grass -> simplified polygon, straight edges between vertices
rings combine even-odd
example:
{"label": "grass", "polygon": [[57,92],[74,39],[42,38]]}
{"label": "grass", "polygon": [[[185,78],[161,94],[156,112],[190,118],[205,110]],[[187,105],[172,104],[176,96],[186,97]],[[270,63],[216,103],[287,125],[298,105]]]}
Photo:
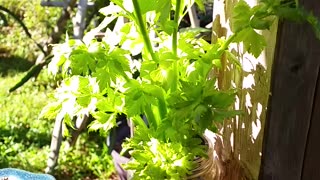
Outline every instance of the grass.
{"label": "grass", "polygon": [[[39,172],[46,166],[45,161],[42,160],[47,157],[50,141],[50,136],[53,123],[54,122],[37,118],[43,106],[47,103],[48,98],[48,94],[51,90],[50,88],[39,85],[35,86],[36,82],[28,82],[24,87],[13,93],[8,93],[9,88],[11,87],[23,77],[24,73],[18,71],[23,71],[22,67],[27,68],[29,65],[19,58],[14,64],[15,58],[0,59],[1,74],[0,87],[0,107],[1,111],[0,116],[0,167],[18,167],[27,170]],[[7,66],[11,65],[10,68]],[[32,156],[33,154],[37,156]]]}
{"label": "grass", "polygon": [[23,72],[28,70],[28,69],[34,64],[29,61],[25,59],[18,57],[13,57],[1,58],[0,56],[0,68],[1,76],[3,77],[8,75],[11,74],[11,76],[17,72]]}
{"label": "grass", "polygon": [[[8,93],[9,88],[19,81],[25,74],[25,71],[33,64],[22,58],[12,57],[0,58],[0,168],[10,167],[22,169],[34,172],[43,172],[46,166],[54,120],[38,118],[42,109],[50,100],[50,95],[53,91],[52,87],[55,83],[45,72],[41,72],[36,81],[30,81],[12,93]],[[65,143],[63,141],[59,159],[59,163],[54,174],[57,179],[76,179],[108,179],[113,170],[112,161],[107,154],[107,149],[104,144],[105,139],[94,133],[83,133],[75,146],[69,151],[64,150]]]}

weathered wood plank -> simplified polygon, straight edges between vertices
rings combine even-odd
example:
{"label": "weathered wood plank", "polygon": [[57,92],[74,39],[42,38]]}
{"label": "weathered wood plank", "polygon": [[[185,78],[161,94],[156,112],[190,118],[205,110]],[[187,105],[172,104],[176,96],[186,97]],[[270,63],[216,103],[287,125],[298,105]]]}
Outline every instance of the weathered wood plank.
{"label": "weathered wood plank", "polygon": [[319,60],[316,52],[319,51],[320,46],[315,44],[316,42],[314,34],[308,24],[296,24],[284,22],[280,28],[276,57],[275,58],[272,76],[271,98],[269,104],[269,109],[265,132],[264,146],[261,170],[260,175],[260,179],[267,180],[279,179],[280,180],[293,180],[301,178],[305,149],[312,111],[313,102],[317,78]]}
{"label": "weathered wood plank", "polygon": [[[305,155],[303,167],[303,172],[302,179],[305,180],[316,180],[320,179],[320,168],[319,164],[320,160],[320,145],[319,141],[320,137],[320,88],[320,66],[318,69],[318,77],[316,91],[315,99],[313,109],[312,117],[310,125],[308,139],[307,146],[305,151]],[[320,57],[320,47],[318,47],[319,53],[316,57]]]}
{"label": "weathered wood plank", "polygon": [[[218,72],[219,76],[218,80],[219,88],[224,89],[235,87],[239,89],[237,93],[237,102],[234,109],[239,109],[244,112],[241,116],[225,121],[223,125],[223,150],[219,159],[225,161],[221,164],[226,167],[221,175],[222,179],[240,179],[240,177],[232,176],[229,174],[235,174],[236,163],[239,163],[247,179],[254,180],[258,179],[259,173],[264,125],[267,109],[271,75],[271,70],[274,54],[277,28],[278,26],[276,22],[269,31],[261,31],[262,35],[266,38],[268,46],[260,57],[256,58],[246,53],[241,53],[242,46],[233,46],[232,48],[238,53],[237,55],[243,68],[242,71],[238,69],[224,57],[222,60],[222,69]],[[212,42],[215,42],[220,37],[232,34],[229,24],[233,9],[237,0],[215,0],[213,8],[213,30],[214,32]],[[260,1],[255,0],[246,0],[252,7]]]}
{"label": "weathered wood plank", "polygon": [[[271,180],[275,179],[284,180],[306,179],[304,180],[320,179],[319,166],[320,157],[319,155],[320,149],[318,141],[320,137],[320,133],[316,130],[320,128],[320,111],[319,88],[315,89],[319,83],[320,47],[320,41],[316,39],[314,33],[308,24],[296,24],[284,22],[279,29],[277,48],[272,75],[271,95],[270,99],[264,138],[262,162],[260,172],[260,179],[265,180]],[[320,6],[319,2],[310,0],[302,0],[301,5],[312,11],[316,15],[320,16]]]}

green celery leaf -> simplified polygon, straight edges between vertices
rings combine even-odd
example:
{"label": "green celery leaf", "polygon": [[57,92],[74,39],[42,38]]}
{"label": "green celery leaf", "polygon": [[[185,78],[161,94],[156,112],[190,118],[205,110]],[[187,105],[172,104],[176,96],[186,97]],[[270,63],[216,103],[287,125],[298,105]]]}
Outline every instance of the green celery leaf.
{"label": "green celery leaf", "polygon": [[201,116],[198,121],[200,129],[200,132],[204,132],[205,130],[206,129],[211,127],[212,126],[214,125],[212,123],[214,119],[214,113],[209,109],[204,109],[207,111],[202,112]]}
{"label": "green celery leaf", "polygon": [[209,104],[213,106],[213,108],[224,109],[229,108],[235,101],[235,92],[232,90],[224,92],[220,91],[218,91],[213,89],[210,91],[206,91],[204,95],[204,99],[205,103]]}
{"label": "green celery leaf", "polygon": [[112,80],[112,78],[109,72],[108,73],[109,69],[110,68],[104,68],[106,67],[101,68],[97,68],[95,72],[91,75],[94,77],[96,77],[99,84],[100,89],[106,89],[104,88],[109,87]]}
{"label": "green celery leaf", "polygon": [[88,107],[92,100],[93,93],[94,94],[98,92],[98,91],[97,87],[93,87],[96,86],[95,81],[92,80],[94,79],[90,79],[86,77],[83,77],[79,76],[78,81],[78,87],[76,97],[76,101],[80,106],[84,107]]}
{"label": "green celery leaf", "polygon": [[123,43],[121,47],[123,49],[130,51],[130,53],[134,56],[135,56],[141,53],[144,46],[143,40],[140,38],[136,38],[134,39],[126,39]]}
{"label": "green celery leaf", "polygon": [[195,2],[200,11],[205,12],[205,6],[203,0],[195,0]]}
{"label": "green celery leaf", "polygon": [[128,35],[129,35],[132,28],[134,28],[133,25],[133,23],[131,22],[127,22],[129,23],[125,23],[121,28],[120,31],[122,34],[121,39],[119,44],[122,45],[124,41],[126,41],[128,37]]}
{"label": "green celery leaf", "polygon": [[[162,2],[161,6],[158,6],[157,15],[158,17],[159,15],[158,21],[159,25],[163,31],[164,29],[164,28],[168,21],[170,21],[171,4],[171,0],[161,0]],[[169,34],[168,31],[170,32],[171,31],[167,29],[167,30],[164,31]],[[157,20],[156,18],[155,20]]]}
{"label": "green celery leaf", "polygon": [[95,120],[90,123],[89,126],[89,130],[92,131],[100,130],[100,129],[105,132],[107,132],[112,128],[116,126],[116,119],[117,115],[118,114],[114,113],[109,114],[104,112],[98,111],[94,113],[92,113],[92,114],[95,119]]}
{"label": "green celery leaf", "polygon": [[130,117],[143,114],[144,111],[146,106],[150,106],[151,103],[155,104],[155,98],[144,93],[142,89],[133,87],[133,88],[128,89],[127,93],[126,91],[125,102],[125,106],[127,111],[126,114]]}
{"label": "green celery leaf", "polygon": [[47,104],[42,110],[40,114],[40,117],[43,118],[43,117],[49,119],[55,119],[57,115],[60,111],[62,107],[61,103],[57,102],[54,102]]}
{"label": "green celery leaf", "polygon": [[166,127],[168,128],[166,129],[164,134],[165,134],[166,141],[167,140],[177,141],[178,139],[177,134],[178,132],[173,128],[169,126],[170,127]]}
{"label": "green celery leaf", "polygon": [[95,66],[95,61],[90,54],[86,51],[78,52],[80,51],[74,51],[74,53],[72,53],[70,57],[71,63],[70,68],[71,66],[72,74],[77,75],[86,75],[90,74],[90,66],[93,70]]}
{"label": "green celery leaf", "polygon": [[195,117],[196,122],[199,122],[202,117],[202,115],[206,113],[208,111],[208,107],[207,107],[204,105],[200,105],[202,104],[198,105],[194,110],[193,113]]}
{"label": "green celery leaf", "polygon": [[110,99],[113,99],[109,97],[113,95],[108,93],[108,97],[104,97],[100,99],[99,100],[96,105],[96,107],[97,107],[99,111],[106,112],[114,112],[115,110],[115,109],[112,102],[110,102]]}
{"label": "green celery leaf", "polygon": [[246,1],[242,0],[240,0],[235,6],[232,12],[232,17],[230,21],[231,21],[231,28],[233,32],[237,32],[241,30],[249,25],[250,19],[253,14],[252,14],[250,6],[248,5]]}
{"label": "green celery leaf", "polygon": [[[71,116],[67,114],[66,113],[63,119],[63,121],[65,124],[66,125],[72,128],[73,129],[75,129],[73,121],[72,122],[73,117],[69,117]],[[67,131],[66,133],[68,133]]]}
{"label": "green celery leaf", "polygon": [[161,83],[166,81],[167,80],[168,70],[162,69],[158,69],[156,70],[151,72],[150,75],[152,81],[155,82],[159,82],[160,85]]}
{"label": "green celery leaf", "polygon": [[265,47],[266,46],[266,42],[265,37],[258,33],[253,29],[251,28],[247,28],[245,29],[244,29],[238,33],[234,40],[234,42],[243,42],[244,46],[244,50],[250,53],[255,57],[258,58]]}
{"label": "green celery leaf", "polygon": [[158,4],[159,0],[138,0],[139,6],[142,14],[144,14],[150,11],[153,11],[157,9]]}
{"label": "green celery leaf", "polygon": [[167,21],[161,26],[161,30],[162,30],[168,34],[168,35],[172,35],[172,34],[174,30],[177,25],[173,20],[169,20]]}
{"label": "green celery leaf", "polygon": [[158,65],[155,61],[144,61],[141,63],[140,76],[141,78],[145,78],[149,80],[151,80],[150,73],[156,69]]}
{"label": "green celery leaf", "polygon": [[269,30],[274,20],[275,19],[265,18],[259,18],[255,16],[252,18],[251,18],[250,22],[250,26],[255,29],[262,30],[267,30],[265,29]]}
{"label": "green celery leaf", "polygon": [[95,70],[92,74],[93,77],[96,77],[102,91],[105,88],[110,86],[112,82],[116,83],[117,79],[122,79],[129,80],[131,77],[128,76],[127,73],[131,73],[130,63],[128,57],[127,59],[128,51],[124,50],[122,50],[119,48],[115,48],[108,56],[104,58],[99,60],[97,64],[97,68]]}
{"label": "green celery leaf", "polygon": [[223,122],[224,119],[225,121],[225,119],[234,117],[234,116],[242,114],[242,112],[238,110],[219,110],[215,109],[213,114],[213,118],[215,122]]}
{"label": "green celery leaf", "polygon": [[296,22],[300,22],[305,21],[306,17],[307,14],[303,10],[299,8],[295,8],[284,6],[277,6],[279,7],[275,7],[274,10],[277,16],[284,19]]}
{"label": "green celery leaf", "polygon": [[89,95],[85,95],[81,96],[78,96],[76,100],[79,105],[83,107],[86,107],[90,104],[91,100],[91,96]]}
{"label": "green celery leaf", "polygon": [[130,72],[130,63],[128,58],[127,55],[129,55],[129,52],[125,50],[119,48],[115,48],[109,55],[110,57],[114,63],[114,68],[118,69],[118,71],[121,71],[117,73],[126,72],[124,71]]}
{"label": "green celery leaf", "polygon": [[142,84],[143,90],[145,93],[151,96],[153,96],[159,99],[163,99],[165,98],[164,96],[164,92],[162,88],[156,85],[148,84]]}

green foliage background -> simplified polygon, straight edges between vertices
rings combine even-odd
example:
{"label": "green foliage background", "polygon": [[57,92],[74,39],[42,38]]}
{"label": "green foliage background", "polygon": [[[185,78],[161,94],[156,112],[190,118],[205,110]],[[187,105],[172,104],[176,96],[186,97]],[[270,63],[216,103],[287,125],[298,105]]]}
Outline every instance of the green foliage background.
{"label": "green foliage background", "polygon": [[[8,21],[8,25],[0,18],[0,168],[12,167],[27,170],[33,172],[43,172],[46,166],[54,121],[53,119],[38,118],[42,109],[50,100],[51,94],[56,85],[56,81],[49,77],[46,71],[41,72],[36,81],[31,80],[16,91],[12,93],[8,93],[9,88],[14,86],[24,76],[26,72],[33,64],[37,56],[41,53],[34,43],[25,33],[19,24],[9,15],[3,13]],[[59,160],[59,165],[54,173],[55,179],[97,179],[107,179],[113,171],[112,163],[110,158],[107,154],[107,149],[104,145],[105,139],[96,135],[95,133],[84,133],[79,137],[78,142],[70,151],[65,151],[65,142],[62,143]],[[47,41],[61,13],[61,8],[54,8],[42,7],[39,0],[0,0],[0,5],[8,9],[18,16],[25,24],[32,36],[38,43],[42,44]]]}
{"label": "green foliage background", "polygon": [[[53,89],[50,85],[55,85],[45,72],[41,73],[36,82],[31,81],[15,92],[9,95],[7,90],[25,74],[23,72],[18,73],[13,70],[5,76],[0,77],[0,158],[0,168],[12,167],[27,170],[33,172],[43,172],[46,166],[54,120],[39,118],[39,115],[43,107],[50,99],[50,95]],[[107,153],[107,148],[103,146],[104,139],[94,134],[88,134],[86,133],[81,135],[75,147],[69,151],[64,151],[65,141],[62,144],[59,160],[59,165],[56,170],[54,176],[58,179],[94,179],[98,177],[105,179],[112,173],[113,169],[111,160]],[[0,62],[0,67],[4,64]]]}
{"label": "green foliage background", "polygon": [[[42,7],[40,4],[41,0],[0,0],[0,4],[15,14],[24,22],[32,36],[36,41],[43,44],[47,40],[51,33],[53,28],[56,24],[57,20],[61,13],[61,8],[56,8]],[[3,49],[9,51],[12,55],[30,59],[34,60],[40,52],[33,41],[26,36],[21,27],[13,18],[8,15],[6,15],[8,22],[8,26],[4,26],[2,21],[0,19],[0,50]]]}

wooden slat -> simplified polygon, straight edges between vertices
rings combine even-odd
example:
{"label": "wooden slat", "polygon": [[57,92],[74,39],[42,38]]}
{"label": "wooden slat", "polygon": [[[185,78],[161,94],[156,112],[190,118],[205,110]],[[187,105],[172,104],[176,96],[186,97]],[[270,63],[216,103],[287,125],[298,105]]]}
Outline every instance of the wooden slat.
{"label": "wooden slat", "polygon": [[[240,177],[243,173],[250,179],[254,180],[258,179],[260,165],[263,134],[271,78],[271,70],[273,59],[278,25],[276,21],[269,31],[263,31],[262,35],[266,38],[268,46],[259,58],[255,58],[247,53],[242,54],[238,47],[233,46],[239,60],[242,65],[243,69],[239,71],[232,62],[228,61],[225,56],[222,59],[222,67],[219,71],[215,71],[218,75],[219,88],[223,89],[236,88],[240,90],[237,93],[237,99],[240,99],[235,104],[236,109],[240,109],[243,113],[241,116],[224,121],[223,128],[223,150],[218,152],[220,167],[220,176],[223,180],[232,177],[235,179],[241,179]],[[218,38],[232,34],[229,25],[229,21],[232,16],[233,8],[238,1],[230,0],[214,0],[213,13],[213,28],[214,32],[212,36],[212,42],[216,42]],[[245,0],[249,4],[253,5],[259,1]],[[241,171],[233,171],[239,166],[237,163],[241,164]]]}
{"label": "wooden slat", "polygon": [[[305,155],[303,167],[303,174],[302,179],[305,180],[319,180],[320,178],[320,168],[319,164],[320,160],[320,111],[320,66],[318,69],[318,78],[316,92],[315,100],[313,109],[312,118],[310,125],[310,127]],[[318,57],[320,57],[320,53],[319,52]],[[320,48],[319,46],[319,50],[320,52]]]}
{"label": "wooden slat", "polygon": [[[275,58],[272,76],[271,95],[269,103],[269,108],[264,137],[263,154],[260,175],[260,179],[265,180],[297,180],[302,178],[306,180],[320,179],[319,172],[319,155],[320,149],[319,144],[320,134],[316,130],[320,128],[320,119],[319,115],[320,107],[320,101],[318,93],[316,89],[318,81],[320,58],[320,41],[316,39],[314,33],[308,24],[296,24],[284,22],[279,29],[277,49],[277,53]],[[301,4],[311,11],[313,8],[313,13],[319,16],[320,2],[309,0],[304,0]]]}

